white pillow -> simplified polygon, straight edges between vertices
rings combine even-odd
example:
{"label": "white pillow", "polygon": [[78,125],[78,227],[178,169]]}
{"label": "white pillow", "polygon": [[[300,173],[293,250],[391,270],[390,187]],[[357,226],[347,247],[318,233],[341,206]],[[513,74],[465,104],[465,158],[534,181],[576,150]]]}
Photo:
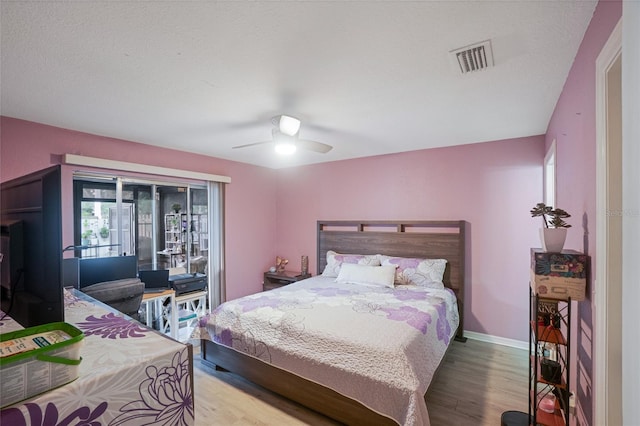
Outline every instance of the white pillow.
{"label": "white pillow", "polygon": [[380,255],[381,265],[393,265],[397,267],[395,275],[395,285],[414,285],[432,288],[444,289],[443,278],[447,262],[445,259],[430,259],[408,258],[384,256]]}
{"label": "white pillow", "polygon": [[343,254],[330,250],[328,250],[326,256],[327,263],[322,273],[322,276],[329,277],[337,277],[340,271],[342,264],[354,264],[376,266],[381,265],[378,255]]}
{"label": "white pillow", "polygon": [[336,282],[341,283],[350,283],[371,285],[388,287],[393,288],[395,275],[396,266],[392,265],[380,266],[374,266],[344,263],[341,268],[338,277],[336,278]]}

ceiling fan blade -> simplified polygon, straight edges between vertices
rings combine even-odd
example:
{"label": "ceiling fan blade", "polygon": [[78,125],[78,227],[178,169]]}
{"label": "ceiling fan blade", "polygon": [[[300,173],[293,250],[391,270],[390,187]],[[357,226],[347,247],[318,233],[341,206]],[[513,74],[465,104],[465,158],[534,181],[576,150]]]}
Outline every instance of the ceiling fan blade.
{"label": "ceiling fan blade", "polygon": [[248,144],[237,146],[232,147],[232,149],[236,149],[254,146],[265,144],[270,144],[274,142],[272,141],[262,141],[264,142],[260,142]]}
{"label": "ceiling fan blade", "polygon": [[329,145],[315,141],[299,139],[297,143],[299,147],[308,150],[320,153],[326,153],[332,150],[333,147]]}

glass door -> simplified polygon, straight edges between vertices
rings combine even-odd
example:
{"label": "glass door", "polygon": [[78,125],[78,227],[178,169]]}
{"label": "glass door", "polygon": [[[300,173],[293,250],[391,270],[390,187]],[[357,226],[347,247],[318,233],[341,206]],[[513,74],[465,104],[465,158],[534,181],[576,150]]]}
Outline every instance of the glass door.
{"label": "glass door", "polygon": [[[109,209],[108,220],[105,225],[109,227],[109,244],[121,248],[117,251],[123,255],[134,254],[136,253],[135,246],[135,241],[132,234],[132,228],[135,224],[134,213],[134,204],[130,202],[122,202],[121,225],[122,232],[120,234],[118,227],[117,207],[116,203],[111,203],[107,204]],[[120,241],[120,235],[122,235],[122,241]]]}
{"label": "glass door", "polygon": [[157,237],[159,244],[157,255],[158,268],[172,269],[172,273],[206,273],[209,246],[208,227],[207,189],[203,186],[165,186],[156,186],[156,199],[159,211],[160,225]]}
{"label": "glass door", "polygon": [[74,185],[74,202],[76,207],[75,224],[76,257],[103,257],[123,255],[136,255],[140,266],[151,266],[153,260],[152,251],[152,228],[153,216],[151,208],[151,185],[127,184],[115,178],[101,181],[87,180],[75,180]]}
{"label": "glass door", "polygon": [[146,182],[116,177],[78,177],[74,180],[75,236],[75,257],[100,257],[124,255],[137,255],[139,270],[170,269],[172,273],[207,273],[209,250],[208,193],[207,187],[203,185],[179,184]]}
{"label": "glass door", "polygon": [[173,274],[183,272],[188,272],[188,252],[189,246],[187,188],[175,186],[156,186],[156,200],[158,205],[160,224],[157,237],[159,244],[159,249],[157,252],[157,269],[170,269]]}
{"label": "glass door", "polygon": [[[74,200],[76,213],[75,218],[75,244],[77,257],[106,257],[119,255],[122,251],[117,225],[118,221],[116,215],[117,208],[116,183],[111,180],[110,182],[74,182],[74,189],[75,193]],[[123,202],[125,216],[121,221],[130,225],[132,221],[131,214],[133,207],[131,200]],[[132,252],[134,244],[128,239],[124,244],[127,252]]]}
{"label": "glass door", "polygon": [[[153,269],[153,211],[152,186],[147,184],[129,183],[123,183],[122,221],[123,253],[131,253],[137,255],[139,270]],[[132,199],[132,203],[128,203],[124,198],[124,194],[131,194]],[[129,251],[126,251],[128,244],[132,244]],[[133,210],[129,210],[129,205],[133,207]]]}
{"label": "glass door", "polygon": [[192,187],[190,190],[190,210],[191,214],[190,235],[190,240],[191,246],[189,264],[189,272],[207,274],[209,246],[208,202],[207,192],[207,188],[198,188]]}

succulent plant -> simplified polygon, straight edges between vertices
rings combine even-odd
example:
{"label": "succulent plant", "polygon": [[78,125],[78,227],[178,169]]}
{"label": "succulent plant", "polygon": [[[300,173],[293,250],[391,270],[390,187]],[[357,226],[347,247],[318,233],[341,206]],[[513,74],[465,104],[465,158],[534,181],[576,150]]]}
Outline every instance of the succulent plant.
{"label": "succulent plant", "polygon": [[548,206],[544,203],[538,203],[530,212],[532,217],[542,217],[545,228],[569,228],[572,226],[563,220],[572,216],[564,210],[559,208],[553,208]]}

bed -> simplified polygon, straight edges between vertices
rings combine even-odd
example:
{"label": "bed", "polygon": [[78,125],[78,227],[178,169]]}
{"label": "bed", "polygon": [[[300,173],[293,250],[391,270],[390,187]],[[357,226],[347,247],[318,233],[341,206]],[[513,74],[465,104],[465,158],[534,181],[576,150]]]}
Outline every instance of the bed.
{"label": "bed", "polygon": [[[204,362],[240,375],[253,382],[346,424],[382,424],[429,425],[424,395],[452,338],[463,339],[463,314],[467,223],[463,221],[317,221],[318,276],[279,288],[225,303],[201,320],[197,336],[201,337],[201,355]],[[384,265],[399,259],[446,259],[442,276],[444,287],[432,286],[362,284],[342,276],[347,269],[378,271],[385,269],[355,266],[336,270],[337,277],[324,271],[328,261],[334,263],[336,255],[357,255],[368,262],[375,256]],[[323,329],[332,323],[334,328]]]}

